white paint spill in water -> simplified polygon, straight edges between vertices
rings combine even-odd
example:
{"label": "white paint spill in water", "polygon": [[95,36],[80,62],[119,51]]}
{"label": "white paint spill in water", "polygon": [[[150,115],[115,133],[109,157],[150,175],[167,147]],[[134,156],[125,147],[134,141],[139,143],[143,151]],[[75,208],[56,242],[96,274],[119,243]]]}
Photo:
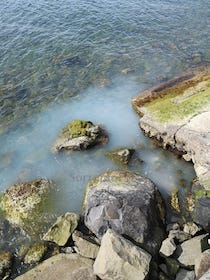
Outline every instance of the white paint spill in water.
{"label": "white paint spill in water", "polygon": [[[163,194],[167,196],[171,190],[179,186],[179,180],[182,179],[189,182],[195,176],[192,165],[181,160],[176,159],[173,155],[159,148],[152,147],[150,140],[143,135],[138,126],[138,117],[131,107],[130,98],[146,88],[145,84],[140,88],[133,82],[127,79],[123,81],[117,81],[112,87],[104,89],[95,88],[91,88],[79,96],[71,99],[64,105],[57,105],[50,108],[40,115],[36,115],[30,120],[26,120],[29,124],[26,129],[20,128],[1,137],[0,144],[0,153],[9,155],[8,162],[11,160],[10,164],[0,164],[0,181],[1,191],[3,191],[12,184],[19,181],[23,181],[33,179],[37,177],[46,177],[54,180],[58,188],[58,192],[55,194],[54,203],[54,207],[55,213],[61,213],[65,211],[80,211],[82,199],[85,187],[88,181],[95,176],[105,171],[120,168],[104,156],[105,149],[106,150],[124,146],[134,147],[137,151],[136,156],[142,159],[143,163],[134,160],[129,169],[150,178],[156,183]],[[103,124],[108,132],[110,137],[109,145],[101,147],[97,147],[87,151],[56,154],[52,154],[50,150],[51,145],[59,131],[68,122],[76,118],[89,120],[94,123]],[[3,161],[3,157],[1,157],[0,162]]]}

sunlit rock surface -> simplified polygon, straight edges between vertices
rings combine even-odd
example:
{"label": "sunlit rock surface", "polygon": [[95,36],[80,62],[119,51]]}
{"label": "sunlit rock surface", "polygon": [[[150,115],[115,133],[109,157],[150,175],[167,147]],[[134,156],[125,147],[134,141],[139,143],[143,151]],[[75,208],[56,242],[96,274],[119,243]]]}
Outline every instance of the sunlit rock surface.
{"label": "sunlit rock surface", "polygon": [[210,189],[210,68],[203,68],[176,78],[151,89],[143,93],[132,99],[132,103],[137,113],[141,116],[140,125],[145,134],[158,139],[163,147],[175,150],[182,154],[185,159],[193,161],[196,174],[205,189]]}

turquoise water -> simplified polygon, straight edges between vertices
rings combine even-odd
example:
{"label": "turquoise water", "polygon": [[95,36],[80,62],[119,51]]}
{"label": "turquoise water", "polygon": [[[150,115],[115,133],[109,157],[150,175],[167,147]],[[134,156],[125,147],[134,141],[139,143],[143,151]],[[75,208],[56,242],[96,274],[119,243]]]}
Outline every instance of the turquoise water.
{"label": "turquoise water", "polygon": [[[210,2],[206,0],[191,1],[165,0],[120,1],[44,0],[0,0],[0,166],[0,190],[3,191],[13,183],[32,179],[38,177],[46,177],[55,181],[57,188],[53,204],[53,212],[55,216],[66,211],[80,212],[83,193],[88,180],[102,172],[120,167],[104,157],[104,152],[109,149],[121,146],[132,146],[138,151],[129,169],[152,179],[158,186],[163,195],[167,198],[172,190],[178,187],[182,193],[189,186],[191,179],[195,176],[192,165],[176,158],[171,154],[153,146],[150,140],[144,137],[138,127],[138,119],[131,107],[130,98],[138,93],[187,69],[201,64],[210,60],[209,40],[210,20]],[[66,123],[75,118],[87,119],[105,126],[110,136],[109,145],[84,152],[68,153],[53,155],[50,148],[59,131]],[[142,159],[141,164],[137,159]]]}

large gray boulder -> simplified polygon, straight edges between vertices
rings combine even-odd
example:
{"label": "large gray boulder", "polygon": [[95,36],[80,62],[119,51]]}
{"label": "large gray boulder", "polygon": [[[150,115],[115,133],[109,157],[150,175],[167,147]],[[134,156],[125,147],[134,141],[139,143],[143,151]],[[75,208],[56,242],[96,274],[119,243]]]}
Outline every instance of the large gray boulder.
{"label": "large gray boulder", "polygon": [[163,224],[165,211],[162,199],[159,192],[153,183],[148,179],[133,173],[122,171],[111,171],[105,173],[90,181],[87,187],[84,199],[85,224],[98,238],[102,238],[102,237],[109,227],[119,234],[127,236],[148,249],[148,251],[155,254],[159,250],[161,243],[164,238],[164,233]]}
{"label": "large gray boulder", "polygon": [[115,280],[143,280],[147,278],[150,269],[151,255],[139,247],[135,246],[129,241],[109,229],[103,237],[98,255],[93,266],[95,274],[101,278],[99,279],[106,280],[110,279]]}
{"label": "large gray boulder", "polygon": [[67,124],[60,132],[59,136],[52,146],[52,150],[53,152],[57,152],[63,150],[85,150],[89,148],[98,144],[108,143],[108,137],[103,128],[97,125],[94,125],[92,122],[83,120],[78,120],[76,119]]}
{"label": "large gray boulder", "polygon": [[30,270],[24,274],[16,278],[16,280],[27,280],[31,279],[36,280],[56,280],[60,279],[65,280],[96,280],[96,276],[94,276],[92,267],[94,262],[90,259],[84,258],[77,254],[59,254],[46,260],[34,268]]}

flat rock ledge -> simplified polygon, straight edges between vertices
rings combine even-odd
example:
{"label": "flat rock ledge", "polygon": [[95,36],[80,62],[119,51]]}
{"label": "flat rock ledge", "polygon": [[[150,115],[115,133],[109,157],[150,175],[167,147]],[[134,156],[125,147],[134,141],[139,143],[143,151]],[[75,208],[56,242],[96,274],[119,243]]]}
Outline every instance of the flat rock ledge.
{"label": "flat rock ledge", "polygon": [[210,189],[210,67],[206,67],[181,76],[155,87],[133,98],[132,103],[135,110],[141,117],[140,122],[140,126],[144,133],[149,136],[158,140],[161,145],[165,148],[169,148],[182,154],[184,159],[188,161],[192,160],[198,179],[205,189]]}

